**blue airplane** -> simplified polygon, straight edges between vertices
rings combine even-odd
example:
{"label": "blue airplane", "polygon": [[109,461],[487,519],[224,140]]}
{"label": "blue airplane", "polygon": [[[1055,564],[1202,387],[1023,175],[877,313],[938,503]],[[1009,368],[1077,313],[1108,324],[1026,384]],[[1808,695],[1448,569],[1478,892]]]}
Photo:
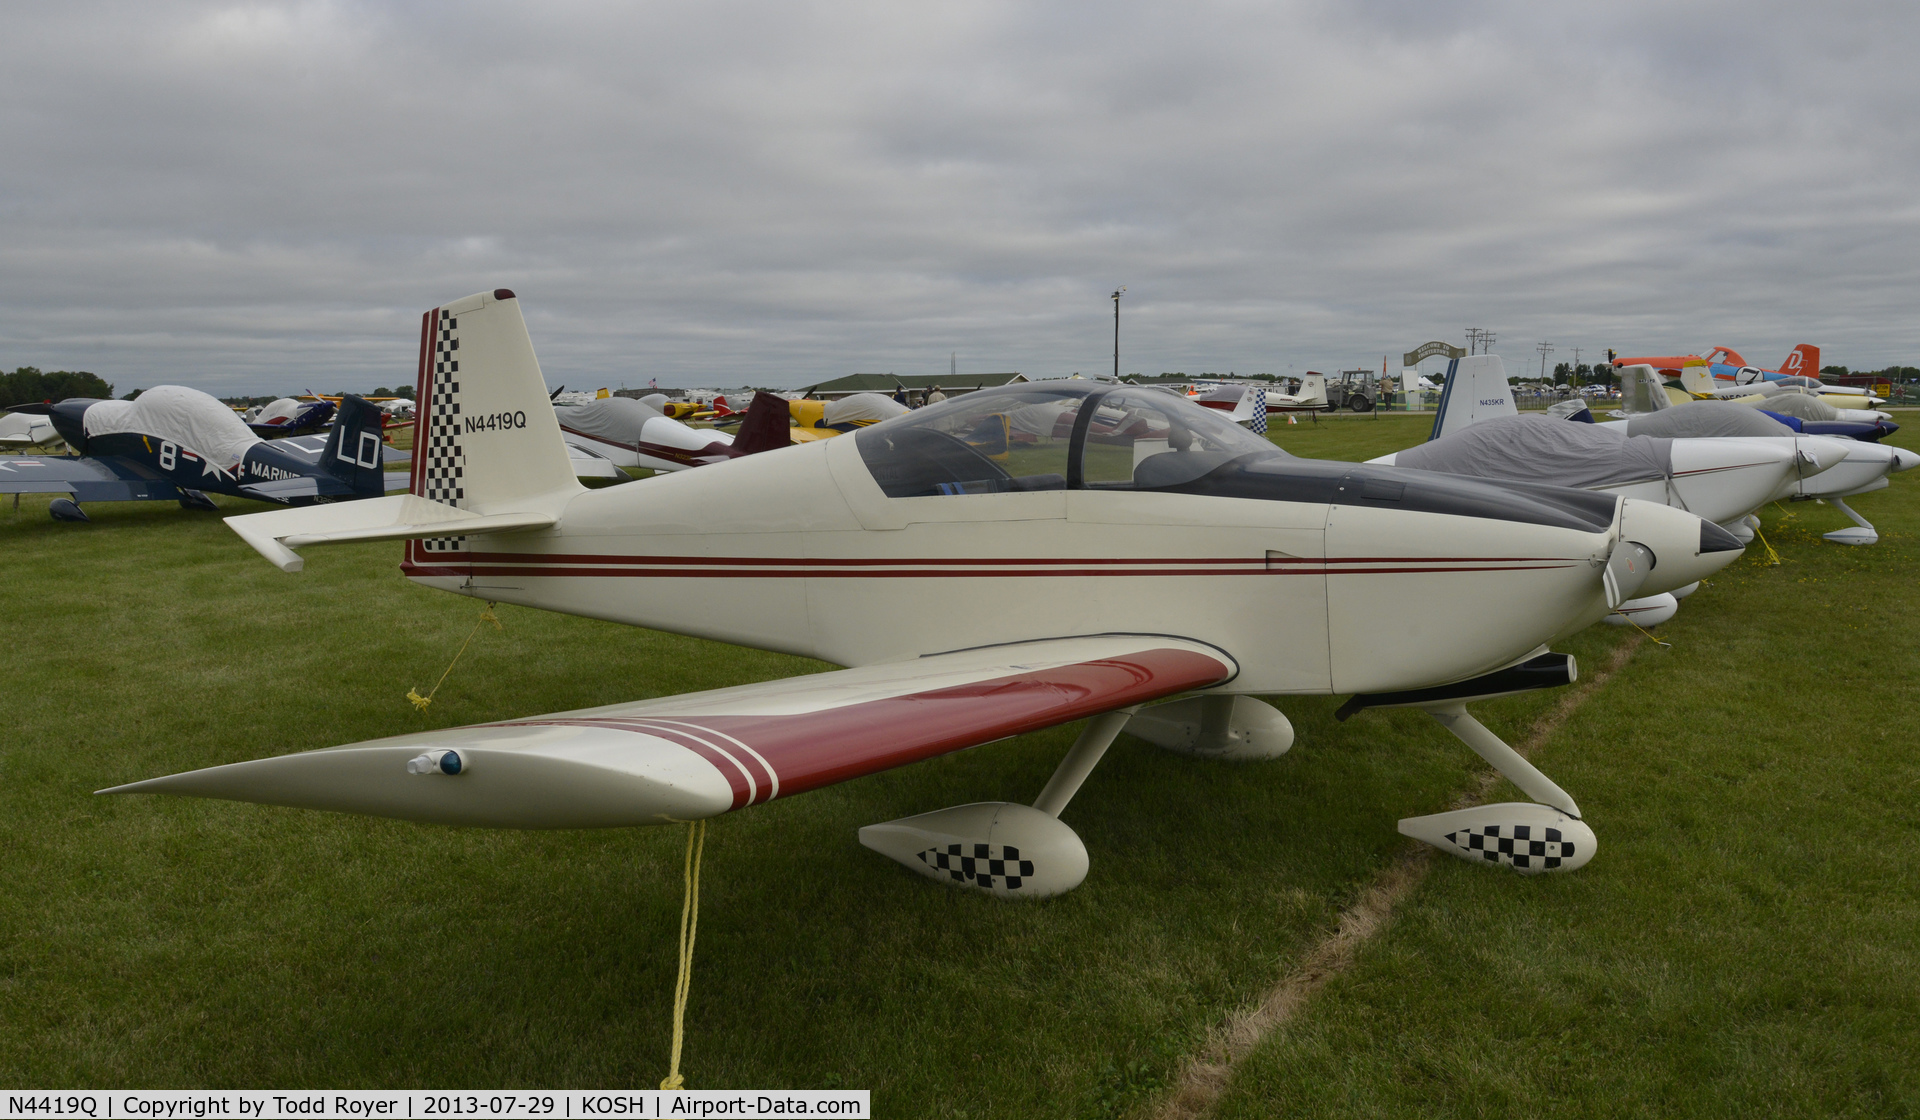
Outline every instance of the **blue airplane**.
{"label": "blue airplane", "polygon": [[404,456],[386,450],[381,439],[382,410],[358,397],[345,397],[337,421],[328,436],[264,441],[215,397],[182,386],[155,386],[131,401],[72,398],[58,402],[9,406],[7,411],[46,416],[76,454],[61,456],[0,456],[0,495],[32,493],[59,493],[48,509],[57,521],[88,521],[80,502],[175,500],[186,509],[215,509],[208,492],[292,506],[382,496],[388,489],[405,490],[409,480],[402,474],[389,481],[383,466]]}
{"label": "blue airplane", "polygon": [[286,398],[274,401],[261,410],[257,418],[246,423],[260,437],[271,439],[288,435],[314,434],[324,430],[335,418],[337,406],[331,401],[316,397],[309,400]]}

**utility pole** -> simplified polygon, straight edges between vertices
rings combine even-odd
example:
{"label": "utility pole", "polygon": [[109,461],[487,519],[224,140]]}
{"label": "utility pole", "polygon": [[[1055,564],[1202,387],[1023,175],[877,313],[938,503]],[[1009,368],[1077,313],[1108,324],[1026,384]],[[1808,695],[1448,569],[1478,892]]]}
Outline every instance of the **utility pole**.
{"label": "utility pole", "polygon": [[1541,355],[1541,380],[1545,381],[1547,357],[1555,352],[1552,343],[1543,341],[1536,348]]}
{"label": "utility pole", "polygon": [[1494,332],[1485,328],[1468,327],[1466,331],[1470,354],[1483,353],[1491,353],[1491,349],[1496,337]]}
{"label": "utility pole", "polygon": [[1111,299],[1114,303],[1114,378],[1118,383],[1120,370],[1119,361],[1120,302],[1120,300],[1126,290],[1124,285],[1112,293]]}
{"label": "utility pole", "polygon": [[1573,347],[1574,360],[1573,367],[1573,376],[1581,376],[1580,369],[1580,355],[1582,347]]}

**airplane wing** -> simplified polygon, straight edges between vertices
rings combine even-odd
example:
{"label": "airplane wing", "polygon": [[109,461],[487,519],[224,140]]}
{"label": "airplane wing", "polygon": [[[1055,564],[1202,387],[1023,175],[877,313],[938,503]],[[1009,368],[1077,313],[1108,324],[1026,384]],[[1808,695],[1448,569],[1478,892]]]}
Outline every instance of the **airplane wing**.
{"label": "airplane wing", "polygon": [[1232,657],[1208,644],[1164,636],[1112,634],[1000,645],[668,698],[429,732],[176,774],[100,791],[169,793],[475,826],[527,828],[617,827],[703,818],[1024,733],[1226,682],[1239,671]]}
{"label": "airplane wing", "polygon": [[161,478],[147,478],[125,469],[117,470],[108,460],[66,456],[10,456],[0,459],[0,493],[64,493],[81,502],[94,502],[179,499],[181,491],[171,483]]}

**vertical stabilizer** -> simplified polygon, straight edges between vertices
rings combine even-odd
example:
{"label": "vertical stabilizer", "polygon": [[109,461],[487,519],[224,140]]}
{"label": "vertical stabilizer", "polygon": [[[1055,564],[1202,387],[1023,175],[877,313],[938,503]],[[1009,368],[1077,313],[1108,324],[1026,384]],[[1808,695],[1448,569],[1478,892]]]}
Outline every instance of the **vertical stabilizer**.
{"label": "vertical stabilizer", "polygon": [[433,501],[482,514],[548,509],[580,491],[516,298],[510,290],[500,289],[470,296],[424,313],[420,354],[412,493]]}
{"label": "vertical stabilizer", "polygon": [[1298,396],[1298,404],[1325,407],[1328,399],[1325,384],[1325,375],[1310,371],[1303,377]]}
{"label": "vertical stabilizer", "polygon": [[1667,392],[1663,381],[1651,364],[1638,364],[1623,367],[1620,371],[1621,387],[1621,412],[1627,415],[1641,415],[1672,407],[1672,401]]}
{"label": "vertical stabilizer", "polygon": [[1796,345],[1777,371],[1782,375],[1818,378],[1820,369],[1820,351],[1818,347],[1807,344]]}
{"label": "vertical stabilizer", "polygon": [[1429,440],[1438,439],[1482,420],[1518,415],[1501,359],[1496,354],[1463,356],[1450,362]]}
{"label": "vertical stabilizer", "polygon": [[1680,378],[1681,386],[1686,392],[1699,396],[1713,396],[1720,387],[1716,382],[1705,361],[1689,361],[1682,368]]}
{"label": "vertical stabilizer", "polygon": [[341,400],[336,418],[320,460],[321,467],[364,497],[379,497],[385,494],[382,436],[383,411],[358,396],[346,395]]}

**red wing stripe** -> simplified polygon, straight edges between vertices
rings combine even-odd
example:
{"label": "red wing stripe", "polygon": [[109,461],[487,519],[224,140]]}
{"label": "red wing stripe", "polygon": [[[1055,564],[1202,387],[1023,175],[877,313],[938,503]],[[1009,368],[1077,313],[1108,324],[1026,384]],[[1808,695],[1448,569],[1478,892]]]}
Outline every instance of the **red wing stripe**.
{"label": "red wing stripe", "polygon": [[[518,720],[492,726],[559,725],[603,727],[650,735],[682,743],[712,761],[714,748],[696,736],[658,725],[672,722],[745,743],[780,779],[779,796],[787,796],[1015,735],[1217,684],[1229,678],[1233,668],[1217,657],[1181,649],[1151,648],[1134,653],[806,713],[749,716],[699,715],[689,720],[654,720],[644,715]],[[735,809],[748,803],[745,786],[736,785]]]}
{"label": "red wing stripe", "polygon": [[758,764],[764,771],[763,783],[768,791],[763,800],[771,800],[779,795],[779,776],[770,763],[747,743],[726,734],[698,724],[668,719],[650,718],[645,721],[668,727],[686,728],[725,739]]}
{"label": "red wing stripe", "polygon": [[732,755],[717,749],[700,738],[683,733],[613,718],[553,718],[512,721],[489,726],[574,726],[601,729],[609,728],[647,735],[668,741],[694,752],[715,768],[728,782],[733,794],[730,811],[753,803],[755,796],[751,775]]}
{"label": "red wing stripe", "polygon": [[[768,800],[776,795],[777,777],[764,758],[737,740],[699,725],[681,721],[631,717],[632,722],[657,734],[696,739],[735,762],[747,776],[750,784],[750,804]],[[723,745],[713,739],[726,740],[730,745]]]}

